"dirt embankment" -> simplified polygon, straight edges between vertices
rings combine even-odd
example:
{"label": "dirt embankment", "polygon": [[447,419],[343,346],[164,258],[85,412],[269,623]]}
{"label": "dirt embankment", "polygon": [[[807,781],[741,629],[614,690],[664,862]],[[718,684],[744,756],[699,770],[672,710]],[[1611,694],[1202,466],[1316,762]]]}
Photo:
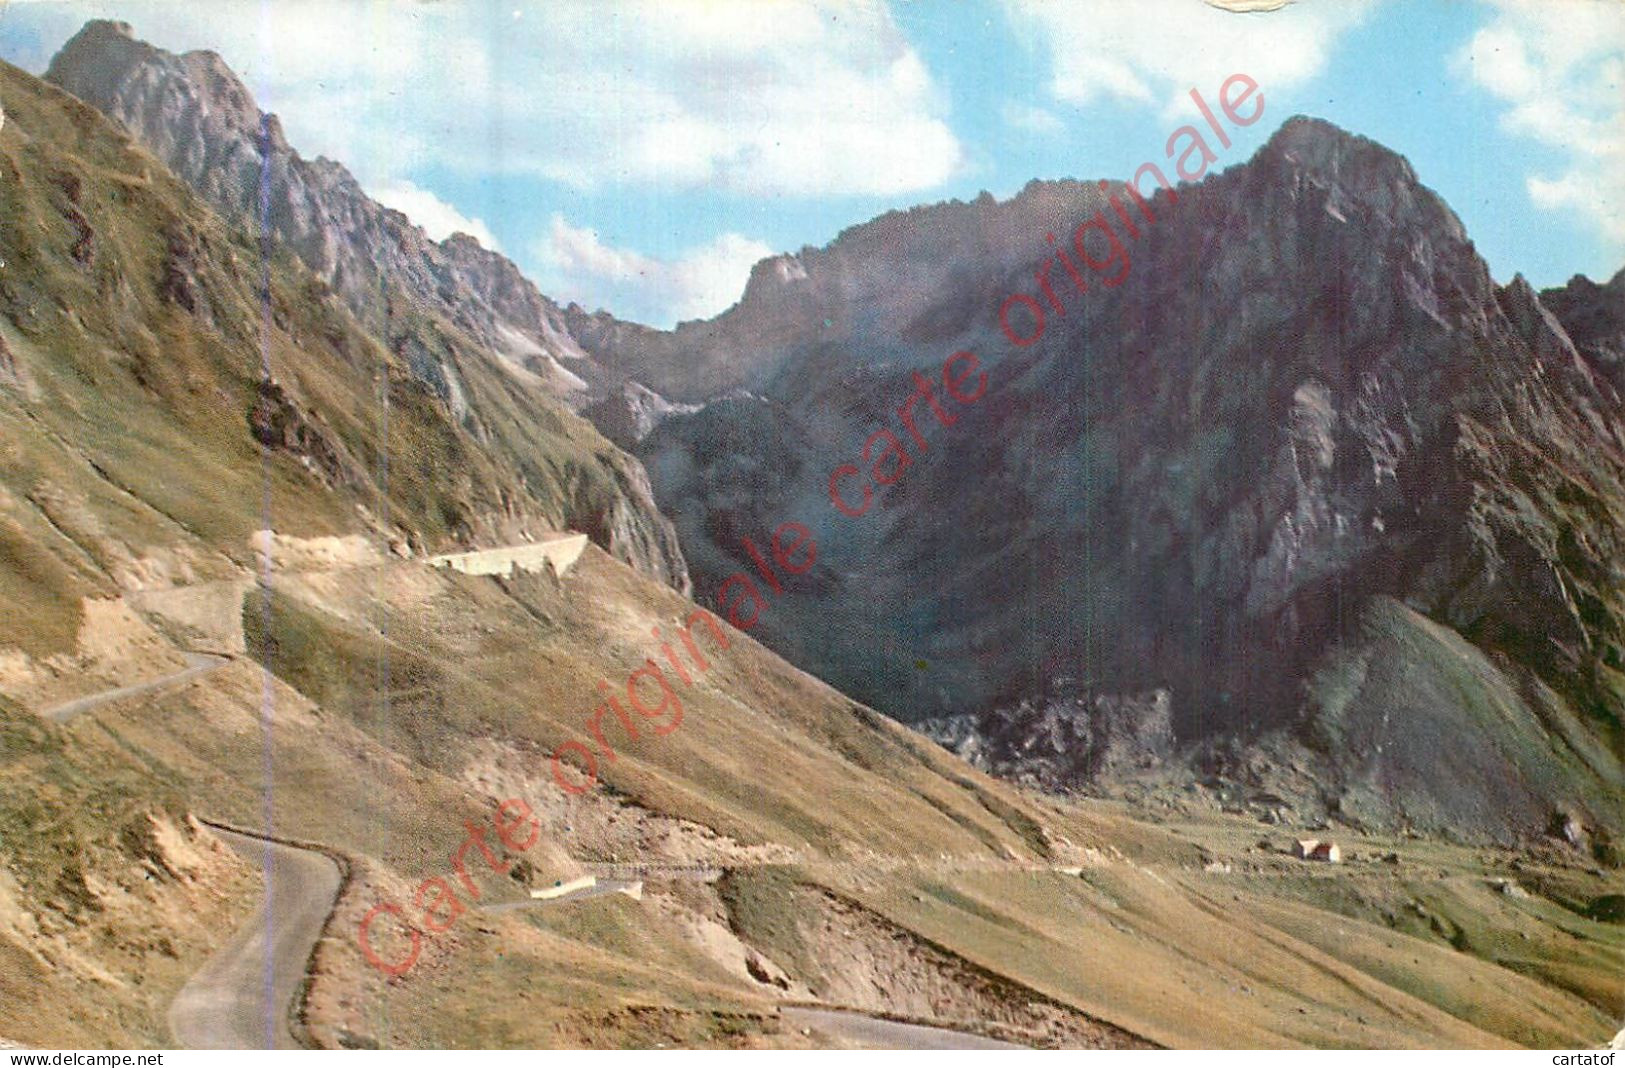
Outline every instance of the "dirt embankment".
{"label": "dirt embankment", "polygon": [[802,888],[794,896],[799,913],[796,923],[806,964],[818,973],[813,985],[822,1001],[891,1017],[942,1022],[1030,1045],[1073,1048],[1155,1048],[1139,1036],[1054,1001],[1022,985],[991,973],[895,924],[872,911],[831,892]]}
{"label": "dirt embankment", "polygon": [[0,996],[0,1032],[39,1048],[82,1046],[166,1047],[173,1042],[162,1021],[171,995],[203,960],[219,932],[237,919],[254,882],[248,867],[196,822],[176,823],[167,816],[143,815],[127,824],[116,848],[88,848],[83,863],[66,868],[53,888],[31,888],[0,868]]}

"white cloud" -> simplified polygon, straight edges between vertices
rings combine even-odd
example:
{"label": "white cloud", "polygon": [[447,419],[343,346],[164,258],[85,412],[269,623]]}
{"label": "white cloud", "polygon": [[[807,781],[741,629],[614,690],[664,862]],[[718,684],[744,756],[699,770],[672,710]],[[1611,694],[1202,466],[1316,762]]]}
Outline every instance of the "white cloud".
{"label": "white cloud", "polygon": [[465,172],[541,175],[586,190],[621,184],[720,188],[757,196],[891,195],[935,188],[959,171],[965,153],[946,120],[947,101],[881,0],[623,0],[520,0],[509,17],[493,23],[488,5],[426,2],[334,3],[329,0],[213,0],[208,4],[178,4],[166,0],[76,0],[68,6],[81,15],[109,15],[133,22],[136,33],[167,49],[212,47],[240,72],[266,108],[280,113],[291,140],[303,151],[343,160],[364,181],[377,185],[431,164]]}
{"label": "white cloud", "polygon": [[1495,15],[1453,58],[1454,69],[1507,106],[1500,119],[1507,130],[1550,147],[1567,157],[1559,173],[1526,175],[1526,188],[1534,204],[1546,210],[1568,210],[1599,229],[1615,246],[1625,242],[1625,8],[1612,0],[1492,0]]}
{"label": "white cloud", "polygon": [[774,252],[767,244],[729,232],[668,260],[605,244],[596,231],[572,225],[559,214],[552,215],[548,232],[533,250],[536,271],[546,291],[559,300],[574,301],[588,308],[612,307],[625,316],[657,326],[666,326],[682,320],[712,317],[736,302],[741,296],[752,266]]}
{"label": "white cloud", "polygon": [[388,184],[368,191],[375,199],[386,206],[402,212],[425,231],[432,240],[441,241],[458,231],[474,237],[488,250],[500,251],[500,246],[483,220],[465,215],[454,206],[432,192],[405,180],[397,180]]}
{"label": "white cloud", "polygon": [[1230,74],[1243,73],[1256,80],[1264,93],[1300,84],[1321,73],[1336,37],[1365,19],[1376,0],[1355,0],[1294,4],[1272,11],[1237,14],[1197,0],[1078,0],[1064,5],[1045,0],[1003,0],[1013,25],[1039,50],[1047,52],[1051,66],[1050,90],[1059,101],[1082,106],[1106,98],[1158,105],[1169,115],[1192,107],[1186,94],[1194,86],[1210,97]]}
{"label": "white cloud", "polygon": [[1013,128],[1040,135],[1049,135],[1059,133],[1065,128],[1061,118],[1049,110],[1025,101],[1011,100],[1006,102],[1001,109],[1001,115],[1005,124]]}

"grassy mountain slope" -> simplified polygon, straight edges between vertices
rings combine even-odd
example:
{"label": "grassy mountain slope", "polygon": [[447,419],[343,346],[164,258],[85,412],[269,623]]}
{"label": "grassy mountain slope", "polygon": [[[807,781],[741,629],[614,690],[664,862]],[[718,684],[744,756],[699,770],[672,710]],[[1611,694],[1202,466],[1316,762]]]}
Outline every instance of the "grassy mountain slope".
{"label": "grassy mountain slope", "polygon": [[[985,777],[788,665],[742,633],[680,692],[685,714],[675,731],[632,739],[608,716],[604,735],[618,755],[591,792],[568,796],[553,782],[547,754],[564,738],[584,738],[598,678],[617,686],[691,603],[592,549],[567,577],[467,578],[405,562],[277,575],[266,604],[252,591],[244,604],[250,643],[274,675],[245,660],[169,694],[120,702],[90,713],[67,732],[70,747],[111,736],[141,761],[165,770],[194,812],[256,826],[270,810],[278,835],[322,844],[349,857],[353,876],[319,951],[306,1014],[316,1039],[327,1044],[798,1045],[807,1040],[775,1013],[781,999],[815,999],[918,1018],[970,1022],[1027,1041],[1064,1044],[1577,1045],[1611,1034],[1625,934],[1585,911],[1619,885],[1558,852],[1532,859],[1417,841],[1338,836],[1359,858],[1343,869],[1313,868],[1284,856],[1285,836],[1260,849],[1257,822],[1204,808],[1198,797],[1141,808],[1034,798]],[[355,940],[360,918],[378,901],[410,905],[414,886],[448,870],[465,828],[510,796],[528,801],[541,836],[507,875],[473,865],[483,904],[521,901],[526,887],[631,863],[650,865],[640,902],[614,896],[553,907],[461,914],[404,978],[388,980],[363,961]]]}

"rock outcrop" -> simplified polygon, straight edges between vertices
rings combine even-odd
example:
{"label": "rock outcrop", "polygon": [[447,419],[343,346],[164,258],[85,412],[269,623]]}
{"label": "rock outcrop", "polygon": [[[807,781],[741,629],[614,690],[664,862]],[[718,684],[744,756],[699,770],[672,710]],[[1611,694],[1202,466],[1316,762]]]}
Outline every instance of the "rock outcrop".
{"label": "rock outcrop", "polygon": [[1087,789],[1103,783],[1144,776],[1165,767],[1175,755],[1171,695],[1164,689],[1141,695],[1099,695],[1067,694],[1064,684],[1050,695],[1022,700],[1011,706],[997,706],[974,715],[962,714],[923,721],[916,726],[923,732],[981,769],[1055,791]]}
{"label": "rock outcrop", "polygon": [[608,439],[626,449],[633,449],[668,417],[674,413],[688,414],[698,410],[698,405],[674,404],[636,381],[629,381],[583,412]]}
{"label": "rock outcrop", "polygon": [[22,371],[2,332],[0,334],[0,385],[19,389],[23,384]]}

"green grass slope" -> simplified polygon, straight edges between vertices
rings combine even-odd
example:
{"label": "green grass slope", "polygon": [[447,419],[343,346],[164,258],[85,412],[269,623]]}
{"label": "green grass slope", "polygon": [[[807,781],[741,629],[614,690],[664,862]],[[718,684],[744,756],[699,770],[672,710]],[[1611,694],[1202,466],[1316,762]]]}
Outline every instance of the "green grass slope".
{"label": "green grass slope", "polygon": [[244,918],[255,880],[234,857],[189,820],[183,793],[161,765],[131,755],[109,734],[76,739],[0,697],[0,1037],[45,1046],[170,1046],[165,1016],[169,1000],[213,948],[220,932]]}

